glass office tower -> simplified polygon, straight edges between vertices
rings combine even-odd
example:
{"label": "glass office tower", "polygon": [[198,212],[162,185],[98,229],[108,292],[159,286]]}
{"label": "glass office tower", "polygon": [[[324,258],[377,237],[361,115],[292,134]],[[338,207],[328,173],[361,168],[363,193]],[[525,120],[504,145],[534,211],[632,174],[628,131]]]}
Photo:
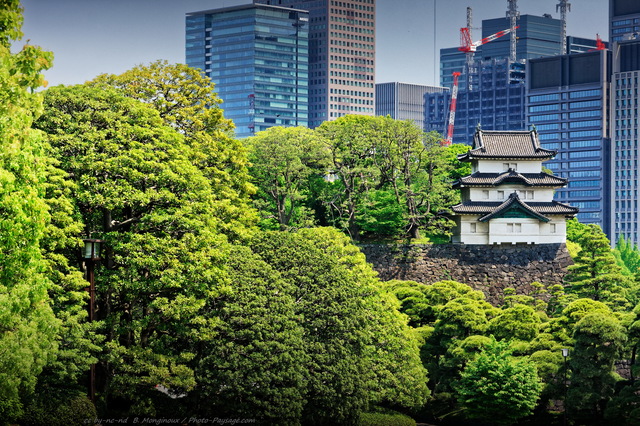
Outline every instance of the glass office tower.
{"label": "glass office tower", "polygon": [[[524,64],[520,62],[512,63],[507,59],[494,59],[485,61],[476,61],[469,78],[472,83],[471,91],[465,88],[466,84],[462,84],[458,93],[453,139],[453,143],[472,144],[475,129],[479,125],[484,130],[526,130],[525,125],[524,98],[525,93],[524,72]],[[451,93],[447,91],[440,93],[429,93],[425,95],[425,131],[436,131],[444,134],[448,120]],[[459,82],[464,80],[462,75]]]}
{"label": "glass office tower", "polygon": [[308,12],[301,10],[272,6],[251,4],[240,6],[190,13],[186,17],[186,64],[200,69],[215,83],[217,92],[222,100],[225,117],[232,119],[236,126],[236,136],[241,139],[273,126],[308,126],[308,70],[309,56],[308,51],[309,37]]}
{"label": "glass office tower", "polygon": [[542,148],[558,150],[558,156],[544,164],[558,176],[569,179],[569,186],[557,190],[557,200],[581,208],[577,217],[581,223],[594,223],[600,225],[611,239],[609,200],[610,196],[610,171],[611,145],[609,119],[609,90],[611,67],[611,53],[607,50],[529,60],[527,75],[526,115],[528,124],[536,127]]}
{"label": "glass office tower", "polygon": [[308,10],[310,19],[310,76],[309,87],[310,91],[309,108],[310,117],[309,124],[312,129],[324,122],[349,114],[374,115],[375,105],[375,0],[254,0],[255,3],[262,3]]}
{"label": "glass office tower", "polygon": [[617,42],[632,38],[634,33],[640,33],[640,1],[636,0],[609,0],[609,39],[610,43]]}

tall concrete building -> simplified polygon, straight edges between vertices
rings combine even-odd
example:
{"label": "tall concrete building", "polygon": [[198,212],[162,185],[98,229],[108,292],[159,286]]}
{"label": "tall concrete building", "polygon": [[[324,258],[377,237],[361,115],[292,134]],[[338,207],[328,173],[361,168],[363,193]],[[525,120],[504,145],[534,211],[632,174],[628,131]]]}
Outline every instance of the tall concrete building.
{"label": "tall concrete building", "polygon": [[640,33],[640,2],[637,0],[609,0],[609,39],[610,43],[618,42],[632,38],[634,33]]}
{"label": "tall concrete building", "polygon": [[441,87],[395,82],[375,84],[375,114],[379,116],[387,116],[399,120],[413,120],[420,129],[424,129],[424,116],[425,94],[430,93],[441,93],[449,90]]}
{"label": "tall concrete building", "polygon": [[611,104],[612,142],[614,153],[611,158],[612,176],[612,196],[611,201],[612,221],[611,226],[612,232],[611,239],[614,244],[621,236],[637,245],[640,243],[640,237],[638,233],[638,220],[639,204],[638,189],[639,175],[638,134],[639,130],[638,119],[638,108],[640,84],[640,36],[639,38],[620,41],[615,44],[617,54],[614,59],[611,91],[613,100]]}
{"label": "tall concrete building", "polygon": [[309,126],[313,128],[328,120],[332,120],[348,114],[375,115],[375,0],[253,0],[258,3],[297,8],[309,11],[309,44],[310,62],[309,89]]}
{"label": "tall concrete building", "polygon": [[248,4],[240,6],[190,13],[186,17],[186,63],[190,66],[201,69],[203,73],[211,78],[221,99],[226,118],[232,119],[236,126],[236,137],[243,138],[273,126],[308,126],[308,54],[309,16],[307,11],[281,7]]}
{"label": "tall concrete building", "polygon": [[640,201],[638,197],[639,168],[638,163],[638,114],[640,66],[640,3],[636,0],[609,0],[609,34],[613,53],[613,60],[611,82],[611,120],[612,154],[610,159],[611,183],[610,209],[611,229],[610,239],[613,245],[622,237],[636,244],[640,244],[640,236],[638,232],[638,215]]}
{"label": "tall concrete building", "polygon": [[559,151],[555,158],[545,164],[556,176],[570,180],[568,186],[557,190],[556,199],[579,208],[578,218],[581,223],[592,223],[600,225],[606,234],[611,236],[610,198],[611,194],[611,135],[609,121],[611,53],[608,49],[592,52],[534,59],[528,61],[526,104],[526,121],[529,126],[535,126],[542,147]]}

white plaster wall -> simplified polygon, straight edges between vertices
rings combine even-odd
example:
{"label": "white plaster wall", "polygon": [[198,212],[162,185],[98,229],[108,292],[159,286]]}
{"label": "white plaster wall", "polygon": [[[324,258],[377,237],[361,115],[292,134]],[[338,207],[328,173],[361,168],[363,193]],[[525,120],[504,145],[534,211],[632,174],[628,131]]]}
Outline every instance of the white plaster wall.
{"label": "white plaster wall", "polygon": [[[548,223],[542,222],[536,219],[520,218],[505,218],[493,219],[488,222],[478,222],[479,216],[464,215],[459,217],[456,231],[452,239],[453,243],[474,244],[514,244],[518,243],[539,244],[566,243],[566,222],[564,217],[555,217]],[[521,226],[521,232],[508,232],[507,227],[509,223],[514,224],[519,223]],[[555,234],[551,232],[551,224],[556,224]],[[472,232],[472,224],[476,224],[476,231]]]}
{"label": "white plaster wall", "polygon": [[510,160],[512,161],[502,160],[478,160],[477,171],[485,173],[500,173],[505,172],[503,163],[516,164],[516,171],[522,173],[540,173],[542,170],[542,163],[539,161],[518,161]]}
{"label": "white plaster wall", "polygon": [[[509,195],[515,191],[533,191],[533,199],[527,198],[524,194],[520,194],[520,198],[524,201],[541,202],[549,202],[553,200],[554,190],[549,188],[545,188],[527,187],[523,185],[500,185],[499,187],[493,188],[468,188],[469,199],[475,201],[503,201],[508,199]],[[489,199],[484,198],[483,191],[489,191]],[[504,195],[500,196],[499,191],[503,191]],[[463,196],[463,200],[467,199],[465,194]]]}
{"label": "white plaster wall", "polygon": [[[549,241],[543,241],[540,234],[540,221],[536,219],[514,218],[498,218],[489,221],[489,244],[495,244],[509,243],[511,244],[520,243],[535,244],[546,243]],[[520,225],[520,232],[508,232],[508,224]]]}
{"label": "white plaster wall", "polygon": [[[466,215],[461,217],[459,228],[461,233],[458,237],[458,241],[452,241],[466,244],[488,244],[489,240],[489,223],[479,222],[478,221],[479,216],[474,216]],[[475,232],[472,232],[472,224],[475,224]]]}
{"label": "white plaster wall", "polygon": [[[545,243],[562,243],[566,242],[566,221],[564,217],[552,217],[551,221],[546,223],[540,223],[540,235]],[[555,225],[555,232],[552,232],[552,225]]]}

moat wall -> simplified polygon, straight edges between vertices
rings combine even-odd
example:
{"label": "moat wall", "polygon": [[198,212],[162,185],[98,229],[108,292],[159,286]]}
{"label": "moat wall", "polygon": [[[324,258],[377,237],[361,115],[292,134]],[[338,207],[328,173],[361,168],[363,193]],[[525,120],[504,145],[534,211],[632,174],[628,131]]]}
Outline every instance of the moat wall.
{"label": "moat wall", "polygon": [[530,284],[535,281],[547,285],[562,284],[568,266],[574,264],[564,244],[514,245],[471,245],[453,244],[431,245],[400,245],[364,244],[359,246],[369,262],[379,274],[380,278],[385,281],[393,279],[410,280],[428,284],[443,280],[452,280],[468,284],[473,288],[484,292],[489,302],[493,304],[500,303],[504,288],[515,288],[518,294],[526,294],[533,290]]}

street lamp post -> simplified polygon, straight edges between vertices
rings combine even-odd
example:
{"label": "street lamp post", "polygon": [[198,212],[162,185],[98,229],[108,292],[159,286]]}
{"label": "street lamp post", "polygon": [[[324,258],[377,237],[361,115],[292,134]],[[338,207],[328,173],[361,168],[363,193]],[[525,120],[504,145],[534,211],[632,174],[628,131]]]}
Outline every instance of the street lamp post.
{"label": "street lamp post", "polygon": [[569,348],[562,348],[561,350],[564,361],[564,370],[563,375],[564,389],[564,401],[563,420],[563,424],[566,426],[567,424],[567,413],[568,409],[567,396],[567,359],[569,355]]}
{"label": "street lamp post", "polygon": [[[85,262],[87,274],[86,278],[89,283],[88,291],[89,293],[89,300],[88,311],[89,321],[91,322],[95,320],[96,303],[95,290],[95,265],[101,261],[100,253],[102,241],[94,239],[84,239],[83,261]],[[96,377],[96,371],[95,364],[90,365],[89,386],[89,396],[91,401],[95,403]]]}

